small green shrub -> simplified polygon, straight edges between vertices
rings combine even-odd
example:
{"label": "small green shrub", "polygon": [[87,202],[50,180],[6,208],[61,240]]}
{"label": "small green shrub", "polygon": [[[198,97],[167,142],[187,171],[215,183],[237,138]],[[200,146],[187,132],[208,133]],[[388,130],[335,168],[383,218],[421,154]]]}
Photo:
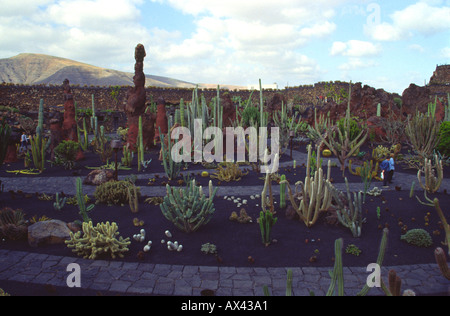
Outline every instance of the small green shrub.
{"label": "small green shrub", "polygon": [[55,157],[55,164],[62,165],[63,165],[65,169],[73,169],[73,168],[75,164],[77,153],[79,152],[80,148],[80,147],[79,143],[72,141],[63,141],[54,149]]}
{"label": "small green shrub", "polygon": [[424,248],[432,246],[433,242],[431,237],[429,233],[423,229],[411,229],[413,230],[409,230],[406,234],[401,236],[401,240],[405,241],[410,244],[419,247],[424,247]]}
{"label": "small green shrub", "polygon": [[436,148],[443,156],[450,156],[450,122],[443,122],[440,127],[439,133],[440,137],[439,143],[438,144]]}
{"label": "small green shrub", "polygon": [[[129,203],[129,197],[128,188],[130,188],[134,185],[129,181],[124,180],[122,181],[110,181],[102,184],[97,187],[94,193],[94,196],[96,200],[96,204],[100,203],[110,205],[124,205]],[[141,189],[137,188],[138,199],[140,196],[140,190]]]}

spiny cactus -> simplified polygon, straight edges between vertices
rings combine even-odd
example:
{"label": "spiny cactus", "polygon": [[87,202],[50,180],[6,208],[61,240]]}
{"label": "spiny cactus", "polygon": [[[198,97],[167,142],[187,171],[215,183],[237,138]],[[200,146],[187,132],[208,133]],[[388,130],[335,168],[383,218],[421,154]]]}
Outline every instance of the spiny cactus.
{"label": "spiny cactus", "polygon": [[260,216],[258,220],[263,244],[267,246],[270,245],[271,241],[271,236],[272,228],[277,222],[278,218],[274,217],[272,212],[268,211],[262,211],[260,212]]}
{"label": "spiny cactus", "polygon": [[362,224],[365,223],[366,219],[362,217],[362,199],[361,192],[353,192],[353,199],[350,191],[348,181],[345,177],[346,191],[346,195],[342,192],[338,190],[328,181],[326,183],[333,196],[333,198],[337,205],[336,210],[339,222],[344,226],[350,229],[352,233],[353,237],[361,237]]}
{"label": "spiny cactus", "polygon": [[341,238],[335,241],[335,262],[333,271],[329,271],[332,278],[330,286],[325,296],[333,296],[335,293],[337,283],[337,296],[344,296],[344,287],[343,266],[342,257],[343,239]]}
{"label": "spiny cactus", "polygon": [[124,239],[123,237],[117,238],[119,234],[117,224],[115,223],[110,224],[109,222],[103,223],[99,223],[95,228],[91,222],[84,222],[82,226],[82,232],[80,231],[74,234],[72,231],[70,234],[70,240],[65,241],[68,248],[72,248],[74,252],[86,259],[96,260],[100,256],[109,254],[113,260],[118,257],[122,258],[124,257],[124,253],[129,251],[128,247],[131,243],[129,238]]}
{"label": "spiny cactus", "polygon": [[54,209],[58,211],[61,211],[65,204],[67,200],[67,197],[60,198],[59,195],[59,193],[56,193],[54,205]]}
{"label": "spiny cactus", "polygon": [[337,125],[331,126],[331,124],[327,123],[327,130],[328,137],[324,136],[319,130],[317,134],[320,138],[321,142],[327,146],[340,161],[342,174],[344,177],[345,167],[345,163],[361,146],[366,141],[368,134],[366,128],[361,128],[361,131],[350,140],[350,136],[352,121],[350,114],[351,88],[351,82],[349,83],[348,105],[345,118],[342,121],[341,126]]}
{"label": "spiny cactus", "polygon": [[439,247],[437,248],[436,248],[434,253],[436,261],[443,275],[446,279],[450,280],[450,269],[449,269],[445,253],[443,249]]}
{"label": "spiny cactus", "polygon": [[[313,176],[310,176],[311,152],[311,146],[308,146],[308,157],[305,181],[304,183],[300,181],[296,183],[296,194],[294,194],[288,182],[286,181],[279,182],[287,184],[289,198],[292,205],[301,219],[307,227],[311,227],[317,222],[320,213],[326,211],[331,207],[332,197],[331,192],[325,182],[331,179],[331,160],[328,161],[328,166],[327,177],[325,180],[322,167],[318,164],[315,172]],[[301,195],[301,200],[299,205],[294,198],[299,194]],[[320,150],[318,150],[317,155],[316,162],[320,162]],[[298,191],[298,186],[301,186],[301,194]]]}
{"label": "spiny cactus", "polygon": [[[433,193],[437,192],[440,187],[442,183],[443,177],[443,169],[442,160],[436,155],[434,155],[435,164],[433,165],[431,159],[425,158],[423,170],[419,170],[417,174],[418,180],[421,187],[429,193]],[[422,181],[422,174],[424,172],[425,182]]]}
{"label": "spiny cactus", "polygon": [[0,237],[12,240],[20,240],[26,238],[28,229],[22,210],[18,209],[19,210],[14,210],[11,208],[7,207],[0,210]]}
{"label": "spiny cactus", "polygon": [[285,175],[281,175],[280,182],[280,208],[283,209],[286,207],[286,185],[285,180],[286,182],[286,177]]}
{"label": "spiny cactus", "polygon": [[405,133],[414,150],[419,156],[422,162],[426,158],[430,157],[439,142],[439,135],[440,123],[437,123],[435,118],[431,116],[420,113],[417,113],[413,118],[408,120],[408,123],[405,130]]}
{"label": "spiny cactus", "polygon": [[160,208],[164,216],[178,228],[186,233],[195,232],[202,226],[207,224],[211,219],[215,211],[213,200],[219,188],[213,188],[212,181],[209,182],[209,196],[207,197],[204,195],[202,187],[197,187],[194,179],[183,188],[172,188],[167,183],[167,194],[164,198],[164,202],[160,204]]}
{"label": "spiny cactus", "polygon": [[82,182],[81,178],[77,178],[76,181],[76,198],[78,207],[80,212],[78,213],[82,216],[83,222],[89,222],[93,221],[89,218],[88,213],[88,212],[92,211],[95,205],[93,204],[86,206],[86,202],[85,197],[83,194],[82,186]]}

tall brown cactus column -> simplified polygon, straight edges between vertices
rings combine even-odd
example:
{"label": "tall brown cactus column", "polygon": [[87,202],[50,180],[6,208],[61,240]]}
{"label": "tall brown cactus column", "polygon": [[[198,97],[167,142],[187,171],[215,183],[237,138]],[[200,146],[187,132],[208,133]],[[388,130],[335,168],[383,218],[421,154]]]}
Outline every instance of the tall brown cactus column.
{"label": "tall brown cactus column", "polygon": [[[125,111],[127,115],[128,125],[129,128],[127,141],[131,149],[135,151],[137,138],[139,131],[139,117],[144,115],[146,106],[145,76],[143,69],[143,62],[146,55],[145,49],[142,44],[138,44],[135,49],[135,74],[133,78],[135,86],[130,88],[127,93],[127,102],[125,107]],[[144,120],[144,116],[143,118],[143,125],[145,125]]]}
{"label": "tall brown cactus column", "polygon": [[[76,117],[76,112],[74,100],[72,92],[71,91],[69,79],[65,79],[63,83],[64,101],[64,118],[62,126],[62,139],[71,141],[78,142],[77,126]],[[76,159],[80,160],[84,159],[84,155],[80,148],[76,158]],[[57,146],[55,143],[52,145]]]}

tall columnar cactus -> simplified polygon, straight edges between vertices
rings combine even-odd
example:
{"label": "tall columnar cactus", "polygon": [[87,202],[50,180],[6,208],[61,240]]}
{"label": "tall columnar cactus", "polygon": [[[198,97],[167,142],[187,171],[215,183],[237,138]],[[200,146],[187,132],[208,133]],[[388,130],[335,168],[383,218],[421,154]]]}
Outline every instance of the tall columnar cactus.
{"label": "tall columnar cactus", "polygon": [[[442,161],[436,153],[434,156],[435,163],[434,166],[431,160],[425,157],[423,170],[419,169],[417,175],[420,186],[429,193],[433,193],[437,192],[440,187],[442,183],[443,177],[443,168]],[[422,181],[422,173],[424,173],[425,178],[425,182]]]}
{"label": "tall columnar cactus", "polygon": [[82,216],[83,222],[92,222],[88,215],[88,212],[92,211],[95,205],[93,204],[86,206],[86,203],[82,187],[82,182],[81,178],[77,178],[76,181],[76,194],[77,204],[80,212],[78,213]]}
{"label": "tall columnar cactus", "polygon": [[263,244],[266,246],[270,245],[271,241],[271,238],[272,228],[277,222],[278,218],[274,217],[273,213],[269,211],[260,211],[260,216],[258,220]]}
{"label": "tall columnar cactus", "polygon": [[213,188],[212,181],[209,182],[209,196],[204,195],[202,188],[197,186],[195,180],[195,179],[182,188],[174,188],[167,185],[167,193],[162,204],[160,204],[160,208],[164,216],[170,221],[179,229],[187,233],[194,232],[198,230],[202,226],[207,224],[211,219],[215,211],[214,202],[214,198],[217,192],[218,188]]}
{"label": "tall columnar cactus", "polygon": [[[142,120],[142,116],[139,117],[138,130],[138,135],[137,140],[138,144],[137,146],[138,166],[138,171],[140,172],[142,167],[141,167],[144,161],[144,152],[145,154],[143,143],[143,131]],[[160,134],[161,136],[161,131],[159,128]]]}
{"label": "tall columnar cactus", "polygon": [[[379,251],[376,263],[379,268],[381,269],[383,263],[386,250],[387,246],[389,231],[386,227],[383,231],[383,233],[382,238],[380,244]],[[367,281],[363,288],[357,295],[358,296],[365,296],[369,292],[370,288],[368,284],[367,285]],[[391,296],[391,294],[389,290],[386,286],[382,279],[380,280],[381,284],[381,288],[383,291],[387,296]]]}
{"label": "tall columnar cactus", "polygon": [[45,168],[45,154],[50,145],[50,139],[47,141],[44,137],[44,130],[43,126],[44,114],[44,102],[42,98],[40,101],[38,120],[38,124],[36,130],[36,136],[30,139],[32,157],[35,168],[43,172]]}
{"label": "tall columnar cactus", "polygon": [[11,129],[9,125],[3,120],[1,121],[0,122],[0,167],[1,167],[6,156],[7,150],[8,145],[11,134]]}
{"label": "tall columnar cactus", "polygon": [[[313,176],[310,175],[311,153],[311,146],[308,146],[308,155],[305,181],[304,183],[300,181],[296,183],[296,193],[295,196],[288,182],[283,180],[280,184],[286,182],[290,201],[299,216],[300,220],[304,222],[307,227],[311,227],[317,222],[320,213],[326,211],[331,207],[332,195],[330,190],[325,181],[330,181],[331,177],[331,160],[328,161],[328,166],[327,177],[325,180],[323,170],[320,164],[320,150],[317,151],[316,163],[317,162],[316,170]],[[294,197],[298,195],[298,187],[301,186],[301,198],[300,205],[296,201]]]}
{"label": "tall columnar cactus", "polygon": [[344,285],[343,268],[342,253],[343,243],[343,239],[342,238],[335,240],[335,262],[333,271],[329,271],[332,278],[330,286],[325,296],[331,296],[335,295],[336,289],[336,283],[337,285],[337,296],[344,296]]}
{"label": "tall columnar cactus", "polygon": [[285,175],[281,175],[280,182],[280,208],[283,209],[286,207],[286,185],[285,180],[286,182],[286,177]]}
{"label": "tall columnar cactus", "polygon": [[348,181],[345,177],[346,191],[346,195],[342,192],[338,190],[327,179],[326,183],[333,196],[333,198],[337,205],[336,208],[336,213],[338,217],[339,222],[344,226],[350,229],[354,238],[361,237],[362,225],[367,220],[362,217],[362,199],[361,192],[353,192],[353,199],[350,191]]}
{"label": "tall columnar cactus", "polygon": [[96,138],[98,133],[98,119],[96,115],[95,108],[95,97],[93,93],[92,96],[92,102],[91,100],[92,108],[92,114],[90,119],[91,127],[92,131],[94,135],[94,138]]}
{"label": "tall columnar cactus", "polygon": [[185,106],[184,101],[182,98],[180,101],[180,121],[181,127],[186,127],[185,112]]}
{"label": "tall columnar cactus", "polygon": [[445,253],[443,249],[439,247],[437,248],[436,248],[434,253],[436,261],[443,275],[446,279],[450,280],[450,269],[449,269]]}
{"label": "tall columnar cactus", "polygon": [[439,142],[439,135],[440,123],[438,123],[434,117],[421,113],[417,113],[411,120],[409,117],[407,125],[405,129],[405,133],[408,139],[414,150],[419,156],[422,161],[427,158],[431,157],[434,150]]}
{"label": "tall columnar cactus", "polygon": [[[172,143],[169,135],[171,134],[165,135],[160,131],[161,146],[163,165],[167,177],[170,180],[176,179],[180,175],[182,163],[174,161],[172,155]],[[171,127],[170,120],[169,123],[169,133],[170,133]],[[165,140],[167,137],[167,145]]]}

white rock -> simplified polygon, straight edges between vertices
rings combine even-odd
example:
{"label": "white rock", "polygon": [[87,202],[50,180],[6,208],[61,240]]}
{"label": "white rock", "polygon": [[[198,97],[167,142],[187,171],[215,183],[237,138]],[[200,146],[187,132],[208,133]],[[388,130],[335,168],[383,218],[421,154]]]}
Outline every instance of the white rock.
{"label": "white rock", "polygon": [[151,246],[147,245],[143,248],[144,253],[145,252],[149,252],[151,248]]}
{"label": "white rock", "polygon": [[181,252],[183,250],[183,246],[181,245],[180,244],[177,250],[179,252]]}
{"label": "white rock", "polygon": [[165,234],[168,238],[171,238],[172,236],[171,232],[168,230],[167,231],[166,229]]}

